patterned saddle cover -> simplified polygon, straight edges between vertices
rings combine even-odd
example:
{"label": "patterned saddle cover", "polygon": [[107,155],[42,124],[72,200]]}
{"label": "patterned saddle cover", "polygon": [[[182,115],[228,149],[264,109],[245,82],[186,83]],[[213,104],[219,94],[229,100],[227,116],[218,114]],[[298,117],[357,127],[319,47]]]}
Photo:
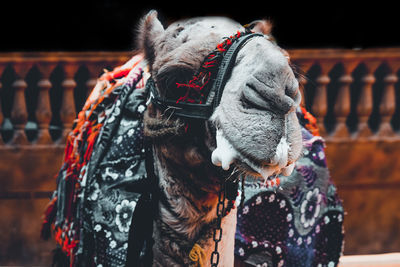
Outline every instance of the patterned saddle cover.
{"label": "patterned saddle cover", "polygon": [[312,266],[319,267],[326,266],[330,267],[337,266],[343,247],[343,223],[344,215],[342,203],[337,194],[336,188],[331,180],[326,162],[324,147],[324,141],[318,134],[314,118],[303,107],[296,112],[302,127],[303,147],[304,145],[303,155],[296,163],[295,169],[288,179],[281,179],[280,188],[270,188],[261,182],[246,179],[245,188],[246,201],[238,211],[238,216],[235,247],[235,255],[252,266],[282,266],[305,267]]}
{"label": "patterned saddle cover", "polygon": [[[68,139],[63,163],[57,178],[57,188],[45,212],[41,234],[44,239],[49,238],[52,232],[58,248],[55,253],[54,266],[125,266],[127,257],[129,232],[132,222],[142,219],[135,212],[135,208],[143,189],[143,182],[146,178],[143,130],[143,114],[146,109],[147,93],[144,86],[149,75],[142,55],[138,54],[124,65],[102,75],[78,116],[75,126]],[[283,179],[279,188],[273,187],[246,178],[245,189],[246,202],[239,208],[235,249],[235,255],[251,266],[336,266],[342,250],[343,232],[342,228],[343,216],[343,208],[330,177],[325,158],[323,138],[319,137],[314,118],[303,108],[298,110],[297,114],[303,129],[304,156],[296,163],[296,167],[290,179]]]}

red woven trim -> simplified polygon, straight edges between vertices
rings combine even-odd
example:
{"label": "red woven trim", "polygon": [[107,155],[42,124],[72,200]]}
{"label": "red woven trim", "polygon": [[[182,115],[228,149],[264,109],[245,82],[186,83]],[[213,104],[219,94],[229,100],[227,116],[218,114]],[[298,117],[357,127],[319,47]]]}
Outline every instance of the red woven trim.
{"label": "red woven trim", "polygon": [[182,102],[203,104],[210,88],[208,86],[209,82],[213,79],[213,77],[217,72],[221,61],[225,53],[236,39],[245,34],[249,33],[251,32],[243,32],[237,31],[236,34],[225,39],[222,43],[218,44],[215,50],[213,51],[206,57],[197,73],[189,82],[185,84],[181,83],[176,83],[177,88],[187,88],[185,95],[184,95],[177,99],[176,103]]}
{"label": "red woven trim", "polygon": [[[74,248],[76,247],[79,242],[78,240],[70,240],[66,234],[63,238],[63,230],[59,228],[58,227],[55,231],[55,239],[56,243],[60,246],[63,252],[65,252],[68,257],[74,252]],[[64,231],[68,231],[70,229],[64,229]]]}
{"label": "red woven trim", "polygon": [[303,107],[301,107],[301,108],[303,115],[304,119],[308,121],[308,122],[305,126],[305,127],[312,135],[316,136],[320,136],[319,130],[317,124],[316,118]]}

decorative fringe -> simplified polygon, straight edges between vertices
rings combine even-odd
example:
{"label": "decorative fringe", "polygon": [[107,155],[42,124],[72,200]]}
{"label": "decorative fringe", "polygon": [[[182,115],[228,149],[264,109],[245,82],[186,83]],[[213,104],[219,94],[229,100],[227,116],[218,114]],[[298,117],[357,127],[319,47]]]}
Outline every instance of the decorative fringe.
{"label": "decorative fringe", "polygon": [[320,136],[319,130],[316,122],[316,118],[303,107],[301,107],[302,112],[303,114],[303,118],[308,122],[305,124],[305,128],[310,131],[311,134],[315,136]]}
{"label": "decorative fringe", "polygon": [[45,211],[43,215],[43,220],[41,228],[40,235],[41,239],[46,240],[51,236],[51,225],[54,220],[55,217],[57,212],[56,207],[57,201],[57,197],[54,197],[47,205]]}

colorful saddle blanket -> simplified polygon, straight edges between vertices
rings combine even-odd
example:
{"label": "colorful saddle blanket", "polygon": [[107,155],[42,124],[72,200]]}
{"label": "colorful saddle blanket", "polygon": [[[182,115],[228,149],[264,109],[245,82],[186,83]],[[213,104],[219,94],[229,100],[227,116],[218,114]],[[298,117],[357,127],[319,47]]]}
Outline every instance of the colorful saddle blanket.
{"label": "colorful saddle blanket", "polygon": [[[41,237],[48,238],[53,231],[58,248],[54,258],[55,264],[75,266],[124,266],[127,258],[129,231],[133,221],[142,220],[135,212],[135,208],[143,189],[143,182],[146,178],[143,130],[143,114],[146,109],[147,94],[145,85],[148,75],[143,57],[139,53],[124,65],[102,75],[77,118],[74,129],[68,137],[63,164],[57,178],[57,188],[45,213]],[[299,109],[297,114],[303,128],[304,155],[297,163],[291,179],[284,179],[279,188],[271,187],[260,182],[250,181],[249,177],[244,184],[246,200],[243,207],[239,208],[235,250],[236,256],[250,265],[261,266],[336,266],[342,250],[343,233],[342,231],[343,209],[331,179],[326,165],[323,140],[318,134],[314,119],[305,109]]]}
{"label": "colorful saddle blanket", "polygon": [[312,266],[319,267],[326,266],[330,267],[337,266],[343,247],[343,208],[335,187],[330,177],[326,162],[323,139],[318,135],[318,131],[315,125],[315,119],[303,108],[297,111],[298,118],[302,126],[302,133],[304,150],[303,155],[296,163],[296,167],[289,179],[281,179],[280,188],[269,188],[261,182],[246,179],[245,189],[246,201],[238,211],[238,217],[236,234],[235,253],[240,259],[253,266],[279,266],[307,267]]}

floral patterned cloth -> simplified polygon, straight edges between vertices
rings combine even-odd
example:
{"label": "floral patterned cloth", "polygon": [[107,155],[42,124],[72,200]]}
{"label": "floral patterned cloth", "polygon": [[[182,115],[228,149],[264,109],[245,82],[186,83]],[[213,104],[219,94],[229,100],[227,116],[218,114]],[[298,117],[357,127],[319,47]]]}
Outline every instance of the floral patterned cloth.
{"label": "floral patterned cloth", "polygon": [[[146,93],[144,89],[140,88],[136,88],[129,96],[125,106],[120,106],[117,100],[115,107],[118,111],[113,113],[117,116],[122,115],[120,121],[116,127],[115,132],[109,140],[109,145],[105,152],[103,157],[99,162],[87,187],[87,196],[85,208],[85,214],[87,214],[87,220],[91,226],[87,233],[93,236],[94,242],[94,246],[86,247],[86,249],[94,249],[94,262],[96,266],[100,265],[107,266],[123,266],[125,265],[128,242],[129,231],[136,204],[140,196],[140,192],[128,192],[124,185],[131,184],[146,178],[146,173],[144,161],[143,144],[143,133],[142,116],[145,109],[144,102],[146,98]],[[110,115],[109,120],[116,120]]]}
{"label": "floral patterned cloth", "polygon": [[253,266],[279,266],[308,267],[312,266],[319,267],[325,266],[330,267],[337,266],[342,251],[343,235],[343,207],[330,177],[326,162],[323,139],[319,136],[311,134],[317,133],[312,116],[304,109],[299,109],[297,114],[302,126],[303,145],[304,145],[303,157],[298,160],[294,171],[290,177],[281,180],[280,188],[267,188],[263,182],[247,179],[245,183],[245,195],[247,200],[238,211],[238,217],[235,248],[235,253],[240,259]]}

